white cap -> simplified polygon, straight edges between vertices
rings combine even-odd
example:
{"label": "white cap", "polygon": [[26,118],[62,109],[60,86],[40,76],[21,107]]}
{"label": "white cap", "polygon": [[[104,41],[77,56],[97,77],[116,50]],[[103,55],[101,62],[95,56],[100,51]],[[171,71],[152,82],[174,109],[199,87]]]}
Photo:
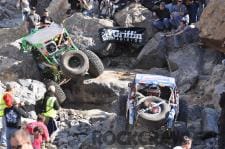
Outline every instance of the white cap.
{"label": "white cap", "polygon": [[55,93],[56,88],[54,88],[56,87],[52,85],[48,87],[48,91],[50,91],[54,93]]}
{"label": "white cap", "polygon": [[19,104],[21,102],[20,98],[16,97],[14,97],[14,102],[15,104]]}

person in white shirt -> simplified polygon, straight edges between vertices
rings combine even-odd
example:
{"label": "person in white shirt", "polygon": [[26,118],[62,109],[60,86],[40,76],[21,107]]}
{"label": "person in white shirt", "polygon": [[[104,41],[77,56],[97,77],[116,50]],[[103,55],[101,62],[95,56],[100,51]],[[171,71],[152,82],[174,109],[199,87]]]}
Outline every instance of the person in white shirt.
{"label": "person in white shirt", "polygon": [[181,146],[177,146],[172,149],[191,149],[192,143],[192,139],[186,136],[184,136],[182,140],[182,142]]}

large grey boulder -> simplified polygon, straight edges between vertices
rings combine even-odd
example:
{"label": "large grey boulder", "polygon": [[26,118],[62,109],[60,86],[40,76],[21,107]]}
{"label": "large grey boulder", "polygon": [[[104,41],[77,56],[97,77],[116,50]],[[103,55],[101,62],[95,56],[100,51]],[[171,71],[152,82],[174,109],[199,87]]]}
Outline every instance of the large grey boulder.
{"label": "large grey boulder", "polygon": [[141,51],[137,57],[135,64],[136,69],[137,68],[144,69],[149,69],[155,67],[164,67],[166,66],[165,49],[163,44],[161,43],[165,41],[160,40],[162,39],[162,35],[161,33],[157,33],[144,47]]}
{"label": "large grey boulder", "polygon": [[5,81],[16,80],[20,78],[26,78],[39,79],[39,72],[37,68],[36,64],[33,59],[31,55],[25,54],[19,51],[18,47],[14,45],[8,45],[1,48],[0,49],[0,79]]}
{"label": "large grey boulder", "polygon": [[114,19],[120,26],[125,27],[142,27],[146,29],[146,38],[149,39],[152,37],[153,37],[157,30],[152,26],[152,23],[154,19],[151,11],[150,11],[146,8],[140,4],[138,3],[132,3],[120,11],[119,11],[115,14]]}
{"label": "large grey boulder", "polygon": [[173,72],[171,72],[171,76],[176,78],[177,84],[181,92],[186,92],[190,90],[197,82],[199,74],[200,68],[201,53],[197,45],[195,44],[191,44],[175,51],[169,52],[169,54],[168,58],[171,68]]}
{"label": "large grey boulder", "polygon": [[65,20],[63,24],[72,36],[74,42],[78,48],[82,49],[91,50],[96,53],[102,56],[108,55],[109,49],[107,49],[107,48],[109,44],[108,43],[104,43],[100,40],[99,36],[99,32],[98,32],[100,28],[109,27],[113,27],[113,22],[110,20],[94,18],[86,16],[80,13],[74,13],[72,16],[66,19]]}
{"label": "large grey boulder", "polygon": [[152,23],[154,19],[152,15],[152,12],[150,11],[146,8],[140,4],[136,3],[132,3],[120,11],[115,14],[114,19],[120,26],[125,27],[142,27],[146,29],[146,38],[147,40],[154,36],[157,30],[152,26]]}
{"label": "large grey boulder", "polygon": [[[108,71],[104,71],[104,72],[100,77],[93,79],[86,79],[80,83],[71,83],[69,89],[66,89],[65,92],[69,101],[75,103],[80,103],[78,102],[85,103],[92,103],[99,104],[110,103],[117,99],[118,98],[120,93],[125,93],[127,88],[127,85],[132,76],[129,75],[125,76],[127,74],[123,72]],[[125,77],[123,77],[124,74]]]}
{"label": "large grey boulder", "polygon": [[202,132],[205,138],[209,137],[216,136],[218,133],[218,126],[217,121],[218,123],[219,114],[215,109],[209,108],[205,108],[204,110],[203,108],[201,119],[202,119],[202,123],[201,128],[202,126]]}
{"label": "large grey boulder", "polygon": [[45,85],[41,82],[36,80],[26,79],[21,79],[16,82],[14,81],[5,82],[4,85],[2,82],[0,85],[0,92],[3,93],[5,89],[7,83],[14,87],[13,94],[14,98],[16,98],[20,99],[20,100],[25,102],[25,101],[29,103],[34,105],[36,102],[37,101],[43,98],[46,91],[46,89]]}

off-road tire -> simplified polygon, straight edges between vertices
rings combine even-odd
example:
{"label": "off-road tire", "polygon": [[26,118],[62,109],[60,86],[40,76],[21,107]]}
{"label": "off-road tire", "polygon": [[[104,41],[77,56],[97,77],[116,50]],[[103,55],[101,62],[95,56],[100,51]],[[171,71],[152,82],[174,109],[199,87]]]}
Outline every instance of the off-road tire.
{"label": "off-road tire", "polygon": [[[78,76],[83,76],[87,71],[89,67],[89,61],[87,56],[86,55],[86,54],[79,50],[72,50],[74,51],[69,51],[64,53],[61,59],[61,66],[63,71],[65,75],[67,75],[72,78],[76,78]],[[79,61],[80,65],[77,67],[71,67],[69,64],[70,59],[72,58],[74,57]]]}
{"label": "off-road tire", "polygon": [[89,50],[82,50],[87,56],[89,60],[89,68],[88,72],[90,75],[91,76],[95,78],[102,74],[104,70],[104,66],[100,58],[93,52]]}
{"label": "off-road tire", "polygon": [[177,121],[181,121],[186,123],[187,125],[188,119],[188,104],[186,100],[182,100],[182,98],[179,102],[179,113],[177,119]]}
{"label": "off-road tire", "polygon": [[58,102],[60,103],[58,104],[62,104],[66,99],[66,96],[64,92],[60,86],[60,85],[55,82],[51,80],[47,80],[46,82],[46,86],[47,88],[52,85],[55,86],[56,91],[55,94],[56,97]]}
{"label": "off-road tire", "polygon": [[[166,119],[167,114],[170,110],[170,108],[169,104],[165,103],[164,103],[160,105],[161,109],[161,112],[158,114],[143,113],[139,113],[139,116],[144,119],[150,121],[154,122],[158,122]],[[158,97],[152,96],[146,96],[148,97],[144,97],[148,99],[149,97],[150,99],[148,100],[151,100],[153,102],[158,103],[164,100]],[[138,109],[140,109],[140,105],[139,104]],[[140,99],[143,100],[145,99]]]}
{"label": "off-road tire", "polygon": [[119,110],[119,115],[122,116],[126,116],[126,107],[128,95],[127,94],[125,95],[120,95],[118,101],[119,109],[118,112]]}

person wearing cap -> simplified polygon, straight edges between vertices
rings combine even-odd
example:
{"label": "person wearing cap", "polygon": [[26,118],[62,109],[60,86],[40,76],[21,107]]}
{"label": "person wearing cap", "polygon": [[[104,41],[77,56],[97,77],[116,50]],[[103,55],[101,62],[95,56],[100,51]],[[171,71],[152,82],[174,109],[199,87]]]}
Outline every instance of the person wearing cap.
{"label": "person wearing cap", "polygon": [[16,6],[18,10],[20,7],[22,10],[22,20],[25,21],[28,16],[30,12],[30,10],[29,1],[27,0],[17,0]]}
{"label": "person wearing cap", "polygon": [[174,4],[172,8],[171,9],[171,18],[170,22],[175,29],[178,27],[181,20],[185,15],[186,13],[187,15],[187,9],[185,5],[184,5],[182,0],[177,0],[177,4],[175,6]]}
{"label": "person wearing cap", "polygon": [[9,84],[6,85],[6,90],[2,95],[0,101],[0,117],[2,120],[2,125],[1,138],[1,142],[0,142],[2,146],[6,146],[7,145],[6,142],[7,144],[6,139],[6,128],[5,124],[6,126],[5,122],[4,113],[5,108],[7,108],[8,106],[8,108],[12,107],[13,99],[13,87]]}
{"label": "person wearing cap", "polygon": [[165,30],[163,29],[169,30],[170,28],[170,11],[166,8],[165,7],[165,2],[161,2],[159,8],[156,7],[155,9],[155,7],[152,9],[156,14],[158,18],[159,19],[156,19],[153,23],[153,25],[156,29],[161,30]]}
{"label": "person wearing cap", "polygon": [[44,11],[43,15],[40,20],[40,23],[41,27],[45,27],[49,25],[53,22],[51,17],[49,17],[49,13],[48,13],[47,9],[44,9]]}
{"label": "person wearing cap", "polygon": [[11,107],[5,108],[4,113],[5,117],[6,129],[7,147],[7,149],[11,149],[10,142],[10,138],[13,133],[17,130],[21,128],[21,117],[28,118],[29,116],[29,114],[21,108],[20,104],[21,102],[19,98],[15,98],[13,101],[13,106]]}
{"label": "person wearing cap", "polygon": [[40,25],[40,16],[36,13],[36,9],[37,8],[33,7],[32,6],[31,11],[26,20],[26,26],[29,33],[31,33],[33,29],[37,29]]}
{"label": "person wearing cap", "polygon": [[55,119],[57,115],[57,110],[61,109],[60,108],[60,106],[58,102],[56,97],[55,96],[56,89],[55,86],[51,85],[52,86],[49,86],[47,91],[43,100],[43,104],[44,110],[43,114],[46,118],[46,123],[50,137],[53,133],[53,132],[57,130],[57,126],[56,125]]}

